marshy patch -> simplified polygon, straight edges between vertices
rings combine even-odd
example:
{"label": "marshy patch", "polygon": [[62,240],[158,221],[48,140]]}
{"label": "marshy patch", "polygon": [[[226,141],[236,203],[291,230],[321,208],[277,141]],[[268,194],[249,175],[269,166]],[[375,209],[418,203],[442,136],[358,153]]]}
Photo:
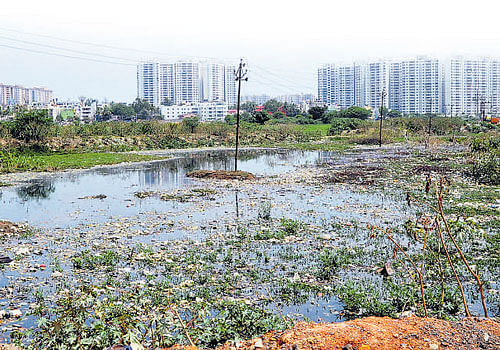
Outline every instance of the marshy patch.
{"label": "marshy patch", "polygon": [[386,174],[386,170],[382,167],[372,166],[353,166],[349,167],[346,167],[342,169],[333,171],[330,174],[323,176],[322,181],[325,183],[342,183],[364,185],[372,185],[379,179],[384,178]]}
{"label": "marshy patch", "polygon": [[188,177],[208,179],[229,180],[256,180],[256,177],[252,173],[244,171],[239,171],[217,170],[197,170],[189,172],[185,175]]}
{"label": "marshy patch", "polygon": [[186,190],[182,189],[167,192],[155,191],[143,191],[134,193],[134,196],[140,199],[143,199],[151,197],[156,197],[164,201],[169,201],[188,202],[193,200],[197,198],[206,198],[210,200],[214,200],[214,195],[217,194],[217,191],[213,189],[201,188],[194,188]]}
{"label": "marshy patch", "polygon": [[420,166],[413,167],[411,171],[410,170],[410,174],[414,175],[415,174],[419,175],[422,174],[427,174],[432,173],[445,175],[450,174],[454,171],[454,170],[447,166],[437,165],[418,165]]}

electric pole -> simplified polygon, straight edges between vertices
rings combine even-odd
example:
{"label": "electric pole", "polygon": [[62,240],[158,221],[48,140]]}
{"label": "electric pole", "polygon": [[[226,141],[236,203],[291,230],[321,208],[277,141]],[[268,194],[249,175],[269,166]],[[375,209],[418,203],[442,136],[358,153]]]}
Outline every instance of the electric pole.
{"label": "electric pole", "polygon": [[243,59],[240,59],[240,61],[238,69],[235,73],[235,80],[238,81],[238,86],[237,107],[237,111],[236,130],[235,153],[235,171],[237,171],[238,161],[238,155],[239,135],[240,112],[240,102],[241,84],[241,80],[248,81],[248,77],[246,77],[247,71],[243,69],[246,65],[247,64],[243,63]]}
{"label": "electric pole", "polygon": [[429,138],[431,134],[432,120],[432,97],[430,100],[430,108],[429,119],[428,130]]}
{"label": "electric pole", "polygon": [[381,100],[380,113],[380,117],[379,136],[379,147],[383,146],[382,145],[382,135],[383,117],[384,99],[386,95],[385,87],[384,87],[381,94]]}

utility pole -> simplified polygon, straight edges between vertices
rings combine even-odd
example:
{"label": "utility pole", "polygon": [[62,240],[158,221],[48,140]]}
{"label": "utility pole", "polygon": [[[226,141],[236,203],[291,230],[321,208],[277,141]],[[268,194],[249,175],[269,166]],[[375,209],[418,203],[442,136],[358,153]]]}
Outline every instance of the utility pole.
{"label": "utility pole", "polygon": [[235,80],[238,81],[238,86],[237,107],[237,111],[236,130],[235,153],[235,171],[237,171],[238,161],[238,155],[239,135],[240,112],[240,102],[241,84],[241,80],[248,81],[248,77],[246,77],[247,71],[243,69],[246,65],[247,64],[243,63],[243,59],[240,59],[240,61],[238,69],[235,73]]}
{"label": "utility pole", "polygon": [[385,87],[384,87],[381,94],[381,98],[380,115],[379,136],[379,147],[383,146],[382,145],[382,136],[383,118],[384,99],[386,95]]}
{"label": "utility pole", "polygon": [[430,100],[430,107],[429,120],[428,129],[429,139],[431,134],[432,120],[432,97]]}

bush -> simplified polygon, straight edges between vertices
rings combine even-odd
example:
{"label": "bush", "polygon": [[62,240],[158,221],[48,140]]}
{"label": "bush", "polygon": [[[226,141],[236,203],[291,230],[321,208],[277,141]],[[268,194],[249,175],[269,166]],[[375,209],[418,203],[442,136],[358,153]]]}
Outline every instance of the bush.
{"label": "bush", "polygon": [[472,160],[471,176],[476,179],[479,183],[495,185],[500,185],[500,138],[496,135],[490,135],[488,136],[474,139],[470,146],[470,153]]}
{"label": "bush", "polygon": [[40,142],[45,140],[49,133],[53,122],[47,115],[47,110],[32,110],[30,111],[22,111],[18,113],[14,119],[13,125],[11,133],[14,138],[27,142]]}
{"label": "bush", "polygon": [[355,130],[360,128],[363,122],[359,119],[355,118],[333,118],[331,123],[331,127],[328,131],[328,135],[338,135],[345,131]]}

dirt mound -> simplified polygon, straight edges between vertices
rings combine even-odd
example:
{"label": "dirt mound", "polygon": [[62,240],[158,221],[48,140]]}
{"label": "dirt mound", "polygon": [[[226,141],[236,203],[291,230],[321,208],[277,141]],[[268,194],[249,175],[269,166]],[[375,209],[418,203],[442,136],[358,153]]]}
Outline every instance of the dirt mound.
{"label": "dirt mound", "polygon": [[216,170],[198,170],[187,173],[187,177],[203,178],[210,179],[233,180],[254,180],[257,178],[253,174],[243,171],[238,171]]}
{"label": "dirt mound", "polygon": [[4,220],[0,220],[0,236],[11,236],[20,234],[27,230],[27,225],[17,224]]}
{"label": "dirt mound", "polygon": [[340,323],[320,324],[302,322],[297,324],[294,328],[281,332],[270,332],[263,337],[245,342],[238,347],[226,345],[219,350],[239,349],[244,350],[256,349],[261,350],[295,349],[299,350],[310,349],[320,350],[325,349],[350,349],[354,350],[383,349],[387,350],[406,349],[500,349],[500,324],[492,320],[472,318],[454,322],[430,318],[411,317],[400,319],[369,317]]}

